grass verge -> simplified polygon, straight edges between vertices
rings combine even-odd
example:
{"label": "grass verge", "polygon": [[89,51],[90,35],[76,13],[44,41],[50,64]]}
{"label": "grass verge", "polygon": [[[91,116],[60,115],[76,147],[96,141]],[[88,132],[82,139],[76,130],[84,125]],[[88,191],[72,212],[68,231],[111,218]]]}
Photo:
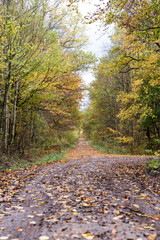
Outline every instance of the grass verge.
{"label": "grass verge", "polygon": [[63,152],[49,152],[48,154],[44,154],[40,156],[34,156],[33,160],[26,158],[21,158],[17,156],[12,156],[9,158],[5,156],[2,157],[4,158],[0,160],[0,171],[4,171],[10,169],[17,169],[27,167],[34,165],[38,165],[43,164],[50,163],[62,160],[63,159],[65,159],[66,155],[66,151],[61,151]]}
{"label": "grass verge", "polygon": [[101,152],[108,154],[113,154],[117,155],[115,154],[124,155],[130,155],[130,153],[125,151],[122,151],[124,150],[120,147],[111,145],[110,147],[108,144],[108,146],[101,144],[103,145],[99,145],[92,142],[91,140],[87,140],[92,147],[100,151]]}
{"label": "grass verge", "polygon": [[145,168],[146,168],[149,173],[154,174],[160,174],[160,156],[159,158],[155,158],[153,157],[149,159],[147,163]]}
{"label": "grass verge", "polygon": [[67,151],[71,150],[69,149],[74,149],[77,142],[78,138],[79,135],[77,134],[73,141],[70,141],[71,143],[64,147],[63,147],[61,151],[57,151],[53,149],[49,149],[34,147],[29,150],[25,150],[25,152],[22,157],[17,154],[15,154],[11,156],[4,155],[0,156],[0,171],[4,171],[10,169],[15,169],[24,168],[33,165],[37,165],[50,163],[63,160],[66,161],[66,157]]}

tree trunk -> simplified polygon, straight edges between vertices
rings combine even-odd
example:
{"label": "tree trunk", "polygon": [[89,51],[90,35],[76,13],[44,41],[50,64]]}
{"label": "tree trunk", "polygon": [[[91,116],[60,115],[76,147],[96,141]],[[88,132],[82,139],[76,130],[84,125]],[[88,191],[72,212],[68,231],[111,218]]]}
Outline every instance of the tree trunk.
{"label": "tree trunk", "polygon": [[19,83],[20,82],[16,81],[15,86],[15,96],[14,100],[13,113],[13,119],[12,134],[12,138],[11,143],[14,144],[15,134],[16,128],[16,124],[17,110],[17,105],[18,93]]}
{"label": "tree trunk", "polygon": [[9,129],[9,113],[8,98],[8,93],[6,97],[5,112],[5,152],[8,153],[8,143]]}
{"label": "tree trunk", "polygon": [[149,142],[149,144],[151,139],[150,136],[150,128],[148,126],[147,130],[147,134],[146,134],[148,138]]}
{"label": "tree trunk", "polygon": [[33,145],[36,141],[37,129],[36,118],[34,115],[33,124],[33,130],[32,141]]}

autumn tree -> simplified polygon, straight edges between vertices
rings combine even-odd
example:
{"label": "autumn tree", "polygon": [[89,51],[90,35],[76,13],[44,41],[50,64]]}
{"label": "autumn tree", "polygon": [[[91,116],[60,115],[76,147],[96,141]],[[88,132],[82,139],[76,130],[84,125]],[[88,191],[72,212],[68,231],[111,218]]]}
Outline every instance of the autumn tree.
{"label": "autumn tree", "polygon": [[[94,61],[91,55],[81,51],[81,47],[85,42],[87,38],[81,36],[81,31],[83,31],[80,15],[75,15],[68,10],[62,1],[55,1],[51,3],[42,0],[29,2],[27,1],[11,1],[7,0],[2,2],[0,21],[1,21],[1,50],[1,60],[0,71],[1,75],[0,82],[0,109],[1,113],[0,124],[0,130],[1,150],[7,153],[11,152],[17,149],[23,152],[24,148],[35,143],[40,136],[40,132],[42,121],[45,126],[57,128],[56,121],[56,113],[61,113],[61,119],[68,117],[68,122],[73,121],[69,114],[74,116],[74,112],[78,111],[78,101],[81,97],[81,80],[78,76],[78,71],[83,70],[84,66],[89,66],[90,63]],[[48,124],[47,113],[52,116],[52,120],[55,124]],[[67,109],[67,101],[74,102],[73,108]],[[65,124],[64,120],[61,125]],[[67,126],[71,125],[69,122]]]}
{"label": "autumn tree", "polygon": [[[91,90],[91,96],[94,91],[94,99],[91,97],[91,106],[94,106],[92,113],[94,113],[96,109],[98,109],[100,122],[98,123],[100,127],[96,127],[98,133],[101,129],[106,137],[107,139],[107,134],[104,129],[110,128],[110,131],[115,134],[114,139],[116,139],[122,144],[127,144],[132,152],[136,150],[140,152],[142,148],[152,147],[156,149],[158,148],[157,139],[159,139],[160,123],[160,104],[160,95],[159,88],[160,84],[159,73],[159,16],[159,6],[158,1],[115,1],[110,1],[102,8],[97,9],[97,12],[92,16],[94,21],[98,14],[102,16],[104,14],[103,20],[107,26],[114,23],[117,30],[112,38],[113,42],[113,46],[110,54],[112,57],[106,55],[103,68],[101,62],[98,67],[103,74],[102,78],[99,70],[99,76],[96,75],[96,80]],[[115,119],[119,118],[118,125],[113,122],[112,128],[107,121],[105,128],[102,122],[103,116],[106,120],[106,114],[108,110],[108,106],[104,102],[106,98],[104,94],[104,84],[107,91],[112,84],[108,83],[108,79],[112,82],[113,86],[119,86],[115,95],[118,103],[113,101],[110,113],[114,112],[115,107],[119,106]],[[103,84],[99,84],[100,80]],[[95,107],[99,103],[98,108]]]}

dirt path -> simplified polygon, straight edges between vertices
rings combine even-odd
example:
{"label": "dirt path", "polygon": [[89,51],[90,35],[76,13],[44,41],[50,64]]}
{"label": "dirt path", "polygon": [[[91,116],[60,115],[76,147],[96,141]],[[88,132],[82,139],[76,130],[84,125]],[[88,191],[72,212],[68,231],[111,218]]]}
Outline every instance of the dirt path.
{"label": "dirt path", "polygon": [[[144,157],[105,155],[92,148],[84,139],[80,139],[75,150],[71,150],[68,155],[68,161],[30,169],[31,170],[20,170],[15,173],[8,172],[8,182],[3,181],[0,192],[0,240],[4,239],[15,240],[45,240],[49,239],[54,240],[91,239],[120,240],[125,239],[132,240],[143,240],[147,239],[152,240],[160,240],[160,196],[159,194],[160,178],[147,176],[142,167],[147,159]],[[10,175],[15,176],[12,182]],[[24,180],[26,175],[27,181]]]}

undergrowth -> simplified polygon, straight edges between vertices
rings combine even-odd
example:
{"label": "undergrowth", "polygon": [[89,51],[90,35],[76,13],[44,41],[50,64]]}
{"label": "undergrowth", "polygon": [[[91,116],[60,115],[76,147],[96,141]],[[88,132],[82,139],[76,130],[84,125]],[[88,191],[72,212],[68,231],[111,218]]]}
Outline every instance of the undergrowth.
{"label": "undergrowth", "polygon": [[4,171],[10,169],[17,169],[30,166],[33,165],[49,163],[59,161],[66,158],[66,152],[71,149],[75,148],[78,138],[78,134],[74,132],[74,136],[68,133],[68,138],[64,140],[66,141],[65,145],[63,139],[63,145],[56,148],[46,148],[46,146],[38,147],[32,147],[32,148],[28,150],[26,149],[23,154],[20,155],[16,153],[15,154],[10,156],[6,155],[3,154],[0,158],[0,171]]}
{"label": "undergrowth", "polygon": [[146,165],[146,167],[147,171],[153,174],[160,174],[160,157],[156,158],[153,157],[149,159]]}
{"label": "undergrowth", "polygon": [[36,165],[48,163],[59,161],[65,158],[66,152],[67,151],[64,151],[60,152],[55,152],[51,153],[51,152],[46,155],[44,155],[40,157],[38,157],[33,160],[24,159],[17,157],[19,156],[14,157],[12,156],[7,162],[1,161],[0,164],[0,171],[2,171],[10,169],[17,169],[25,167],[28,167],[32,165]]}
{"label": "undergrowth", "polygon": [[116,146],[112,146],[114,145],[110,146],[108,145],[107,147],[106,144],[96,144],[91,141],[92,140],[87,140],[92,147],[100,151],[101,152],[108,154],[112,154],[127,155],[131,155],[129,154],[131,153],[127,152],[120,147]]}

